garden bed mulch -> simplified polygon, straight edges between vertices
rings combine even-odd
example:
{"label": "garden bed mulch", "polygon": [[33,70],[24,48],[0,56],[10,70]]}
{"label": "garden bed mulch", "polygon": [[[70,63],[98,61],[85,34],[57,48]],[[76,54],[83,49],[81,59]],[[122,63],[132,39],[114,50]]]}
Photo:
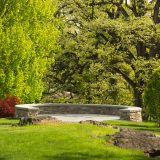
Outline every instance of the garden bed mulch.
{"label": "garden bed mulch", "polygon": [[114,135],[113,136],[114,145],[115,145],[122,148],[130,148],[143,150],[145,154],[151,157],[156,157],[160,156],[160,137],[152,133],[147,131],[143,131],[131,129],[121,128],[119,132]]}

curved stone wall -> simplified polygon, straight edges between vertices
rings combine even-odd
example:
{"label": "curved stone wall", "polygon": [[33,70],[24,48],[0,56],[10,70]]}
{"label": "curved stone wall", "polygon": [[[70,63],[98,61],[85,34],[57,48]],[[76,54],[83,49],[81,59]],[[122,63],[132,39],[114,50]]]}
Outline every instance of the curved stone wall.
{"label": "curved stone wall", "polygon": [[109,105],[91,104],[62,104],[51,103],[47,104],[24,104],[16,105],[16,111],[15,116],[18,117],[28,117],[33,116],[31,117],[37,116],[43,114],[96,114],[111,115],[115,115],[120,116],[120,119],[134,121],[142,121],[141,112],[141,108],[137,107],[128,106],[116,105]]}

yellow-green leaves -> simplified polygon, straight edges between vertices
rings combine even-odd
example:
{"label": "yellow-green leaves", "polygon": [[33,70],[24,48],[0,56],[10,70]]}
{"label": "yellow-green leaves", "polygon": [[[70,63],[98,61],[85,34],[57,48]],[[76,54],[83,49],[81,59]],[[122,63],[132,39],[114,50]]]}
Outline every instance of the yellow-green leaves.
{"label": "yellow-green leaves", "polygon": [[7,1],[3,1],[3,6],[8,8],[5,10],[0,20],[0,71],[1,69],[0,78],[0,87],[1,85],[0,97],[2,97],[6,94],[13,94],[18,96],[26,103],[32,102],[40,100],[43,90],[43,84],[42,79],[45,72],[47,68],[50,64],[57,49],[57,38],[59,34],[58,27],[57,18],[54,17],[55,7],[56,3],[49,0],[30,0],[28,1],[24,0],[20,1],[16,0],[11,0],[9,4]]}

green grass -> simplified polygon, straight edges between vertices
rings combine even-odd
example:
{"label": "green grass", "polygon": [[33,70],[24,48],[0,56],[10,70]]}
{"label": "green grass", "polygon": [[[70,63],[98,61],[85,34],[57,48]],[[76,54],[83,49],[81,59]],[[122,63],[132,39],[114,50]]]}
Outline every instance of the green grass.
{"label": "green grass", "polygon": [[122,121],[118,120],[117,122],[117,120],[113,121],[111,120],[107,120],[109,121],[104,121],[107,123],[112,125],[116,125],[122,127],[128,128],[132,128],[140,130],[143,130],[155,132],[155,133],[160,134],[160,127],[157,127],[155,123],[151,122],[136,122]]}
{"label": "green grass", "polygon": [[[45,125],[36,125],[21,127],[14,127],[10,126],[0,125],[0,160],[151,160],[151,158],[147,158],[142,151],[133,150],[127,149],[123,149],[113,146],[109,139],[106,138],[106,134],[114,134],[117,130],[110,127],[98,126],[88,124],[68,123],[63,124]],[[17,120],[5,119],[0,119],[0,124],[11,124],[17,122]],[[112,121],[112,123],[117,123],[115,122]],[[120,122],[121,124],[124,122]]]}
{"label": "green grass", "polygon": [[17,124],[19,120],[11,118],[0,118],[0,125],[6,125]]}

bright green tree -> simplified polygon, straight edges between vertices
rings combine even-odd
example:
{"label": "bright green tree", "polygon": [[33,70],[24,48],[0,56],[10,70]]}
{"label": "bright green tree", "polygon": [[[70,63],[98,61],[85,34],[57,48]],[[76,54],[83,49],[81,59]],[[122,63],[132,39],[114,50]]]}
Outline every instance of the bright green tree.
{"label": "bright green tree", "polygon": [[59,33],[58,28],[58,20],[54,16],[55,8],[56,4],[55,1],[45,0],[8,0],[1,0],[0,3],[0,97],[2,98],[9,94],[15,95],[21,98],[23,102],[28,103],[38,101],[40,100],[43,90],[43,84],[42,80],[44,73],[50,64],[50,60],[53,56],[57,48],[56,41]]}
{"label": "bright green tree", "polygon": [[155,70],[149,82],[148,83],[147,87],[145,88],[144,97],[144,101],[146,109],[146,111],[149,116],[152,120],[156,121],[159,126],[160,126],[160,67],[157,67],[159,68]]}

